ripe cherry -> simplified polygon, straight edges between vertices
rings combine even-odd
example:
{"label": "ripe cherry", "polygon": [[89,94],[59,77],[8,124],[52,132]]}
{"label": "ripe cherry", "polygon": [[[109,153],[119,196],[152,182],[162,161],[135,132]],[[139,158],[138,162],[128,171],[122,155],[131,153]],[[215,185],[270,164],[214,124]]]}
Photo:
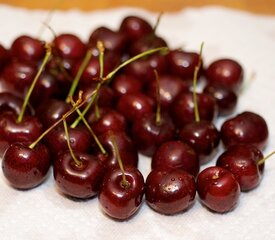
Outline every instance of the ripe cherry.
{"label": "ripe cherry", "polygon": [[251,112],[245,111],[227,120],[222,124],[221,129],[221,138],[224,145],[227,148],[232,145],[239,143],[251,144],[262,150],[264,149],[267,143],[269,133],[267,124],[264,118],[258,114]]}
{"label": "ripe cherry", "polygon": [[238,182],[233,174],[229,171],[223,168],[214,166],[203,169],[205,170],[199,173],[197,180],[197,191],[202,204],[212,211],[216,212],[221,213],[227,212],[233,210],[236,206],[239,200],[240,194],[240,187]]}
{"label": "ripe cherry", "polygon": [[154,210],[162,214],[170,215],[178,213],[187,210],[193,203],[195,198],[196,192],[196,185],[194,177],[192,175],[181,169],[167,170],[156,170],[151,171],[147,177],[145,185],[145,196],[147,204]]}

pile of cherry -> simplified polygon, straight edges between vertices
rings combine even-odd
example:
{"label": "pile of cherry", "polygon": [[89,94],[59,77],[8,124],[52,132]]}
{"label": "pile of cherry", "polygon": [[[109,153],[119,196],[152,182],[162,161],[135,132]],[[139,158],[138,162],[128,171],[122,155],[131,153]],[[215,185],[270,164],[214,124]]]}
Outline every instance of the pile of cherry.
{"label": "pile of cherry", "polygon": [[[127,16],[122,21],[118,29],[114,31],[106,27],[99,27],[92,32],[86,44],[74,34],[63,34],[55,35],[52,42],[47,43],[30,36],[20,36],[14,40],[9,49],[0,46],[0,148],[3,174],[11,186],[17,189],[31,189],[41,184],[48,176],[49,169],[52,165],[56,186],[62,195],[82,199],[93,198],[97,196],[103,211],[109,216],[116,219],[127,219],[136,213],[144,201],[157,212],[168,215],[185,211],[194,204],[196,192],[202,204],[212,211],[223,213],[230,211],[236,207],[241,191],[248,191],[258,186],[263,175],[265,159],[262,152],[268,140],[268,127],[262,116],[252,112],[244,112],[233,116],[243,79],[243,70],[239,63],[232,59],[219,59],[204,67],[201,52],[191,52],[180,49],[169,49],[166,42],[146,20],[136,16]],[[145,178],[138,169],[139,153],[151,158],[152,171]],[[219,130],[214,124],[219,116],[228,116]],[[216,159],[216,165],[200,171],[200,166]],[[225,150],[220,156],[216,156],[220,143]],[[203,86],[200,92],[196,87],[197,83]]]}

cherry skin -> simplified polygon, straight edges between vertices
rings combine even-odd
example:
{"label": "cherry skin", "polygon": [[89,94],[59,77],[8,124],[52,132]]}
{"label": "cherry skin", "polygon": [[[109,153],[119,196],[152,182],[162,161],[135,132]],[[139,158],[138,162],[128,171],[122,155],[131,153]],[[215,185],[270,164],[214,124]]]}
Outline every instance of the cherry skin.
{"label": "cherry skin", "polygon": [[239,201],[240,193],[240,187],[234,175],[229,171],[223,168],[214,166],[203,169],[203,171],[199,173],[197,180],[197,191],[202,204],[212,211],[219,213],[223,213],[228,212],[234,209]]}
{"label": "cherry skin", "polygon": [[133,123],[131,130],[131,134],[137,148],[140,153],[147,156],[152,156],[157,148],[163,143],[171,140],[175,138],[176,133],[176,129],[172,120],[168,114],[162,114],[161,118],[159,123],[156,122],[156,113],[152,113],[144,116],[140,119],[136,119]]}
{"label": "cherry skin", "polygon": [[124,132],[118,131],[120,132],[108,131],[98,136],[98,138],[100,142],[104,148],[106,150],[107,154],[103,154],[99,149],[98,147],[94,147],[96,156],[103,162],[104,162],[106,169],[110,169],[119,167],[118,162],[117,156],[114,144],[114,140],[118,148],[120,156],[124,166],[132,166],[137,167],[138,163],[138,152],[131,138]]}
{"label": "cherry skin", "polygon": [[59,155],[55,162],[53,166],[54,174],[54,178],[57,186],[60,191],[64,194],[68,196],[83,199],[94,197],[98,192],[100,188],[104,174],[104,167],[102,163],[94,156],[84,153],[78,152],[74,152],[75,156],[81,164],[78,165],[72,157],[70,152],[68,151]]}
{"label": "cherry skin", "polygon": [[8,50],[2,45],[0,43],[0,70],[8,63],[10,59],[10,55]]}
{"label": "cherry skin", "polygon": [[[169,52],[166,57],[170,72],[171,73],[178,76],[184,80],[187,81],[192,82],[195,69],[199,62],[200,57],[198,53],[184,51],[180,49],[174,49]],[[200,69],[199,74],[199,76],[201,71]]]}
{"label": "cherry skin", "polygon": [[153,28],[152,27],[147,21],[140,17],[136,16],[126,16],[122,21],[120,25],[119,31],[123,33],[128,37],[129,41],[133,41],[153,32]]}
{"label": "cherry skin", "polygon": [[219,85],[211,85],[209,84],[205,86],[203,92],[209,94],[215,98],[218,108],[218,112],[219,116],[227,116],[233,113],[236,107],[238,99],[237,94],[232,90],[223,86]]}
{"label": "cherry skin", "polygon": [[[74,151],[78,151],[84,153],[88,153],[90,150],[92,143],[92,137],[91,135],[85,126],[79,125],[77,127],[73,128],[68,128],[69,137],[70,139],[69,140],[71,147]],[[59,154],[68,150],[68,146],[66,134],[63,126],[58,126],[48,133],[45,137],[45,141],[51,152],[54,158],[58,157]]]}
{"label": "cherry skin", "polygon": [[236,179],[240,185],[241,191],[248,191],[253,189],[259,185],[261,181],[264,169],[264,163],[259,165],[258,162],[263,159],[263,155],[261,151],[253,145],[245,144],[237,144],[232,146],[231,146],[224,152],[220,155],[216,163],[216,165],[224,168],[228,170],[233,173]]}
{"label": "cherry skin", "polygon": [[[187,93],[183,92],[176,98],[172,105],[171,109],[171,113],[174,121],[176,125],[180,128],[187,124],[195,121],[194,107],[193,94],[190,92]],[[197,100],[200,119],[212,122],[216,117],[218,113],[216,102],[214,98],[208,94],[202,93],[197,93],[196,96],[197,96]]]}
{"label": "cherry skin", "polygon": [[51,164],[49,152],[46,146],[42,144],[38,144],[32,149],[28,147],[27,143],[22,143],[18,142],[10,145],[3,157],[2,164],[2,168],[4,175],[10,184],[15,188],[24,190],[33,188],[37,186],[42,183],[45,179],[49,170]]}
{"label": "cherry skin", "polygon": [[197,122],[193,122],[185,125],[184,127],[180,129],[179,134],[179,139],[184,142],[190,145],[195,151],[197,153],[199,158],[200,164],[204,164],[210,161],[215,154],[220,141],[220,134],[215,125],[208,121],[200,120],[202,121]]}
{"label": "cherry skin", "polygon": [[168,215],[179,213],[188,209],[193,203],[195,198],[196,192],[196,185],[194,177],[192,175],[181,169],[167,170],[158,170],[156,169],[151,171],[147,177],[145,185],[145,196],[147,204],[154,210],[159,213],[163,214]]}
{"label": "cherry skin", "polygon": [[133,93],[131,94],[126,94],[120,97],[118,100],[116,108],[119,112],[123,114],[128,121],[132,122],[136,119],[140,119],[145,115],[153,112],[154,106],[155,105],[154,100],[142,93]]}
{"label": "cherry skin", "polygon": [[20,61],[27,62],[31,62],[37,64],[38,64],[40,60],[42,60],[45,54],[45,50],[44,43],[38,39],[25,35],[21,35],[14,40],[11,46],[11,52],[12,58],[17,59]]}
{"label": "cherry skin", "polygon": [[206,77],[208,82],[215,85],[220,85],[235,91],[239,90],[243,81],[243,69],[241,65],[236,61],[232,59],[224,58],[226,59],[219,59],[211,63],[206,70]]}
{"label": "cherry skin", "polygon": [[269,133],[267,124],[264,118],[258,114],[251,112],[246,111],[239,114],[227,120],[222,124],[221,129],[221,138],[224,145],[227,148],[232,145],[239,143],[251,144],[262,150],[264,149],[267,143]]}
{"label": "cherry skin", "polygon": [[[170,109],[175,99],[183,92],[188,92],[190,88],[190,83],[187,82],[176,76],[172,75],[165,74],[159,76],[159,86],[160,102],[161,108],[164,112]],[[156,100],[156,96],[158,85],[156,80],[154,81],[149,81],[146,87],[146,93],[151,97]]]}
{"label": "cherry skin", "polygon": [[159,146],[152,157],[151,165],[152,169],[165,170],[176,169],[180,169],[184,170],[196,178],[199,172],[200,166],[198,157],[195,151],[190,146],[183,142],[176,140],[168,141]]}
{"label": "cherry skin", "polygon": [[107,172],[104,177],[103,183],[100,191],[98,195],[100,205],[105,214],[112,218],[119,220],[125,220],[131,217],[137,212],[141,205],[144,193],[144,179],[142,175],[138,169],[134,167],[125,167],[125,174],[127,185],[124,185],[122,179],[123,174],[121,170],[117,168]]}

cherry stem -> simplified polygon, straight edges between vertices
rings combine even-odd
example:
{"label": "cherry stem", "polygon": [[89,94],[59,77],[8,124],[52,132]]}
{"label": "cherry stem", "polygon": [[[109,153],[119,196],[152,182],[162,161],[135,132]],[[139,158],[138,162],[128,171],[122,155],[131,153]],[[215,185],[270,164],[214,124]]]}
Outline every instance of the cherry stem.
{"label": "cherry stem", "polygon": [[46,53],[42,63],[37,73],[28,90],[23,103],[22,108],[19,115],[18,114],[17,123],[20,123],[22,120],[24,116],[26,109],[27,106],[32,93],[35,86],[46,65],[51,55],[51,47],[50,45],[46,43],[45,47],[46,49]]}
{"label": "cherry stem", "polygon": [[[94,139],[96,143],[103,155],[106,155],[107,153],[106,151],[100,142],[98,138],[94,132],[85,118],[79,109],[76,109],[76,110],[78,114],[81,118],[81,119],[91,134]],[[75,107],[76,103],[71,99],[71,103],[73,107]]]}
{"label": "cherry stem", "polygon": [[160,85],[158,72],[155,69],[154,71],[156,82],[156,99],[157,103],[156,116],[156,120],[155,118],[156,125],[160,125],[161,121],[161,111],[160,96]]}
{"label": "cherry stem", "polygon": [[[93,92],[91,98],[91,99],[86,106],[82,112],[82,116],[86,116],[85,115],[88,111],[94,102],[98,94],[98,92],[102,84],[102,82],[99,82],[96,87],[96,88]],[[71,125],[71,128],[75,128],[79,123],[82,119],[80,115]]]}
{"label": "cherry stem", "polygon": [[126,189],[130,187],[130,185],[129,181],[127,181],[124,168],[123,164],[119,151],[116,140],[115,140],[113,136],[111,139],[112,144],[113,142],[114,149],[117,159],[119,166],[120,169],[122,173],[122,177],[121,186]]}
{"label": "cherry stem", "polygon": [[161,48],[156,48],[145,51],[125,61],[120,65],[112,71],[105,77],[104,76],[103,80],[106,81],[110,79],[121,69],[127,65],[139,59],[149,55],[153,54],[157,52],[161,52],[163,54],[168,54],[166,53],[170,50],[169,49],[168,47],[159,47]]}
{"label": "cherry stem", "polygon": [[71,155],[76,165],[76,166],[80,167],[82,166],[82,162],[78,160],[74,153],[70,143],[70,138],[67,124],[66,119],[63,119],[62,117],[64,128],[66,139],[67,144]]}
{"label": "cherry stem", "polygon": [[258,162],[258,165],[261,165],[269,158],[274,154],[275,154],[275,151],[272,152],[266,156]]}
{"label": "cherry stem", "polygon": [[89,98],[87,98],[82,101],[82,92],[79,93],[79,98],[75,104],[75,106],[65,113],[62,117],[62,118],[57,121],[40,135],[34,142],[29,145],[29,148],[33,149],[43,138],[44,137],[52,130],[58,125],[65,119],[73,113],[82,106],[86,103]]}
{"label": "cherry stem", "polygon": [[199,109],[198,107],[197,96],[196,90],[197,84],[198,73],[201,67],[202,59],[202,50],[204,45],[203,41],[201,44],[199,56],[199,60],[197,66],[195,68],[193,78],[193,96],[194,108],[195,120],[196,122],[200,122]]}
{"label": "cherry stem", "polygon": [[160,22],[160,20],[163,14],[163,12],[160,12],[157,18],[156,24],[155,25],[153,29],[153,34],[155,34]]}
{"label": "cherry stem", "polygon": [[70,96],[71,98],[74,94],[79,83],[81,77],[90,60],[92,56],[92,50],[89,49],[86,54],[83,61],[82,62],[80,66],[74,79],[70,89],[68,95],[66,99],[66,103],[69,103],[70,101]]}

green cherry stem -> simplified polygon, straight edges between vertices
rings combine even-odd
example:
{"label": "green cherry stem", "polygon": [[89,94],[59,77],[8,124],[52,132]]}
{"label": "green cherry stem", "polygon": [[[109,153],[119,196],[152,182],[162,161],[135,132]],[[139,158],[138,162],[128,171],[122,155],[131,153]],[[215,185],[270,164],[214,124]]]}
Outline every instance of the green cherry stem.
{"label": "green cherry stem", "polygon": [[130,187],[130,183],[127,181],[124,168],[123,164],[119,151],[116,140],[115,140],[113,136],[111,139],[112,144],[113,142],[114,150],[116,155],[120,170],[121,170],[122,174],[122,179],[121,183],[120,183],[122,187],[127,189],[128,188]]}
{"label": "green cherry stem", "polygon": [[74,94],[79,83],[81,77],[90,60],[92,56],[92,50],[89,49],[86,54],[80,66],[74,79],[70,89],[68,95],[66,99],[66,103],[69,103],[70,101],[70,96],[71,98]]}
{"label": "green cherry stem", "polygon": [[195,68],[193,78],[193,96],[194,108],[195,120],[196,122],[200,122],[199,110],[198,107],[197,96],[196,89],[197,83],[198,73],[201,67],[202,59],[202,48],[203,50],[204,43],[202,43],[200,48],[199,59],[197,66]]}
{"label": "green cherry stem", "polygon": [[76,166],[80,167],[82,166],[82,162],[78,160],[74,153],[70,143],[70,138],[67,124],[66,120],[62,118],[63,122],[64,128],[66,139],[67,144],[71,155],[76,165]]}
{"label": "green cherry stem", "polygon": [[51,47],[50,45],[46,43],[45,47],[46,49],[46,53],[42,63],[37,73],[28,90],[23,103],[22,108],[19,115],[18,116],[17,121],[19,124],[22,120],[28,103],[34,88],[38,80],[46,65],[51,55]]}
{"label": "green cherry stem", "polygon": [[157,18],[156,24],[155,25],[153,29],[153,34],[155,34],[160,22],[161,18],[163,14],[163,12],[160,12]]}
{"label": "green cherry stem", "polygon": [[266,160],[274,154],[275,154],[275,151],[272,152],[259,161],[258,164],[259,165],[263,164]]}

